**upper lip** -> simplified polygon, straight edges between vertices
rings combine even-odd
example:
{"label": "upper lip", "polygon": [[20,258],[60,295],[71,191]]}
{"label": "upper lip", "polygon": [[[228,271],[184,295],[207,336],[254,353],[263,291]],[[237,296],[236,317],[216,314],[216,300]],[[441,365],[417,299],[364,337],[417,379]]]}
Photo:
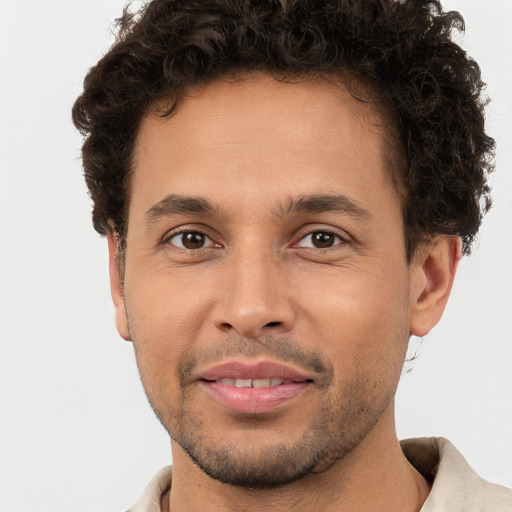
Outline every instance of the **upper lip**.
{"label": "upper lip", "polygon": [[236,379],[278,379],[294,381],[302,381],[313,380],[311,375],[306,372],[292,368],[284,364],[270,361],[262,361],[252,362],[237,360],[231,360],[208,368],[202,371],[198,372],[198,380],[214,381],[227,378]]}

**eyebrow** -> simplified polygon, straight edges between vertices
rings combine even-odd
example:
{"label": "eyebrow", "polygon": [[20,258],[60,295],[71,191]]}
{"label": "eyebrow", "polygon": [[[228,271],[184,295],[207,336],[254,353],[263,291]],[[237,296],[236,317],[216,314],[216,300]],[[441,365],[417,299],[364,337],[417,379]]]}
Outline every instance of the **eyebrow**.
{"label": "eyebrow", "polygon": [[[333,194],[329,195],[318,194],[314,195],[302,195],[298,197],[289,197],[288,201],[279,205],[272,213],[279,217],[292,214],[311,215],[327,212],[336,212],[341,213],[364,220],[370,220],[372,217],[369,211],[364,208],[356,201],[342,194]],[[185,196],[170,194],[155,204],[146,211],[145,218],[147,223],[165,217],[182,214],[206,214],[213,215],[221,210],[204,197]]]}
{"label": "eyebrow", "polygon": [[211,202],[204,198],[200,197],[178,196],[180,195],[170,194],[147,210],[145,217],[147,222],[163,217],[167,217],[178,214],[214,214],[218,209]]}
{"label": "eyebrow", "polygon": [[370,220],[372,216],[368,210],[364,208],[356,201],[342,194],[335,194],[327,195],[320,194],[316,195],[302,195],[297,198],[290,197],[287,203],[280,205],[275,215],[282,216],[292,214],[297,214],[308,215],[329,212],[342,213],[366,221]]}

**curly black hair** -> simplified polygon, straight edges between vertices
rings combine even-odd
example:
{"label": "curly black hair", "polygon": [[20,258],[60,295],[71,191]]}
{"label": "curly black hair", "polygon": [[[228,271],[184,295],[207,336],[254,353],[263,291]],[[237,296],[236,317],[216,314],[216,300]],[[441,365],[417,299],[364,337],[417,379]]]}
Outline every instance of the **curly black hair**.
{"label": "curly black hair", "polygon": [[110,50],[88,73],[84,81],[84,91],[73,106],[73,121],[84,137],[82,155],[86,181],[93,201],[93,221],[95,229],[102,234],[112,230],[123,242],[126,233],[131,159],[139,125],[144,116],[163,101],[172,101],[172,106],[164,115],[172,115],[187,89],[217,79],[232,79],[254,73],[266,73],[281,81],[312,77],[355,77],[370,89],[372,102],[390,119],[398,150],[394,156],[398,184],[403,191],[403,210],[407,252],[409,260],[419,242],[427,241],[438,233],[461,236],[464,254],[469,253],[483,216],[492,205],[486,176],[493,170],[494,140],[485,134],[483,87],[479,66],[452,39],[452,31],[464,31],[464,21],[459,13],[443,11],[438,0],[153,0],[133,14],[127,8],[118,22],[117,38]]}

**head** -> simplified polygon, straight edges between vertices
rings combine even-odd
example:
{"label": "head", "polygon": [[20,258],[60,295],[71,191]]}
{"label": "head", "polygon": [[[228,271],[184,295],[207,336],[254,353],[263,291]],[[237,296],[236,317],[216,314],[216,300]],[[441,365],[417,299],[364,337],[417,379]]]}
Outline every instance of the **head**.
{"label": "head", "polygon": [[[329,470],[372,435],[383,436],[392,421],[393,398],[410,334],[425,335],[442,315],[460,251],[468,253],[490,201],[486,177],[491,168],[492,140],[485,133],[479,67],[450,39],[451,31],[464,26],[458,13],[443,13],[436,1],[203,1],[153,0],[137,16],[124,12],[116,44],[86,76],[84,92],[73,107],[74,122],[85,136],[82,158],[93,205],[94,228],[109,237],[113,294],[120,334],[134,343],[143,384],[154,409],[180,449],[204,471],[222,482],[251,487],[280,486],[306,475]],[[237,378],[262,384],[262,392],[244,391],[234,398],[232,380]]]}

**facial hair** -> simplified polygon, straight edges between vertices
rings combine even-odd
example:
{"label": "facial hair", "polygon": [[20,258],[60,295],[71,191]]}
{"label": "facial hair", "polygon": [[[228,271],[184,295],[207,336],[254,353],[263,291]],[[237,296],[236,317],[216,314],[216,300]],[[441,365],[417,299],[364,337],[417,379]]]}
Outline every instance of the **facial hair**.
{"label": "facial hair", "polygon": [[[336,380],[332,364],[318,352],[306,352],[294,339],[266,337],[257,340],[238,337],[232,337],[205,350],[194,353],[178,364],[178,378],[181,396],[179,409],[173,410],[163,404],[165,400],[155,400],[148,391],[142,370],[141,376],[153,409],[173,440],[177,442],[199,468],[213,479],[231,485],[249,489],[269,489],[284,486],[308,475],[326,471],[343,458],[367,436],[393,400],[397,384],[384,381],[368,383],[368,369],[362,363],[350,380]],[[297,366],[315,374],[315,386],[322,395],[321,406],[300,436],[292,441],[275,442],[272,438],[272,422],[267,415],[232,413],[233,425],[248,432],[260,431],[264,439],[255,447],[248,443],[232,442],[227,431],[220,438],[212,433],[211,422],[195,405],[194,396],[193,370],[200,365],[215,363],[230,357],[246,358],[267,357]],[[336,388],[339,393],[331,393]]]}

